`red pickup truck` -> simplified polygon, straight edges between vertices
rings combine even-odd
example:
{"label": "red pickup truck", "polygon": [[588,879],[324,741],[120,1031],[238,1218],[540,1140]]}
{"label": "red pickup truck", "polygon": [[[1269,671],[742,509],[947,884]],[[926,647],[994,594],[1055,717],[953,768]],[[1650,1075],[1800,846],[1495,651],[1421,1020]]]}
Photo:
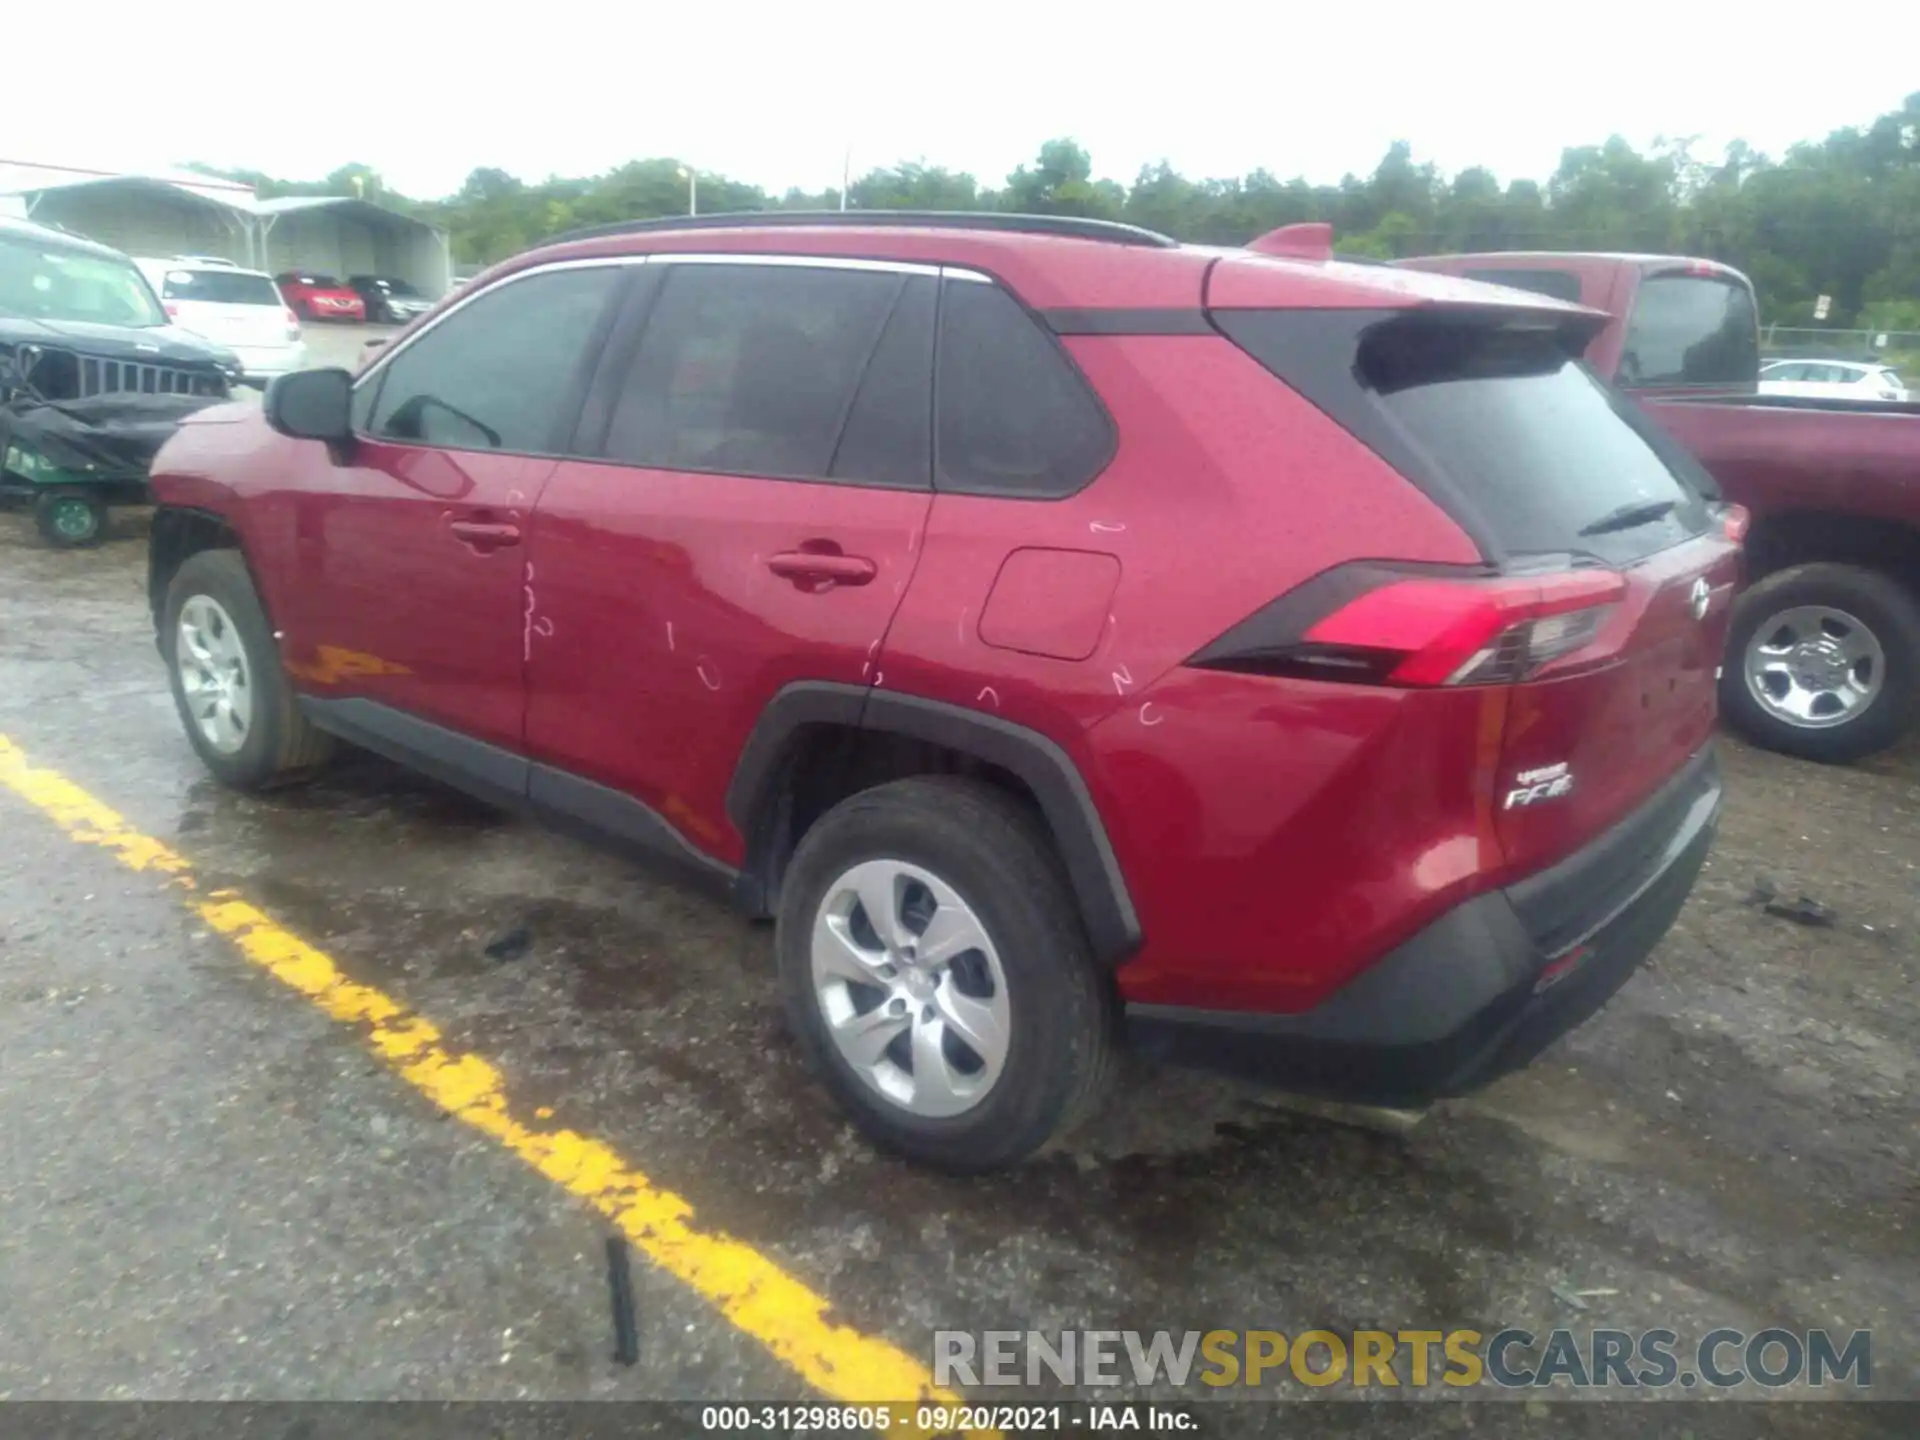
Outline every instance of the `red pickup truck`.
{"label": "red pickup truck", "polygon": [[1757,395],[1759,356],[1757,308],[1748,278],[1727,266],[1699,259],[1642,255],[1502,252],[1413,258],[1398,264],[1534,291],[1601,310],[1613,317],[1585,348],[1589,367],[1637,400],[1652,418],[1696,458],[1720,494],[1750,510],[1746,583],[1733,617],[1721,683],[1721,709],[1732,726],[1767,748],[1821,761],[1851,762],[1892,745],[1920,719],[1920,404]]}

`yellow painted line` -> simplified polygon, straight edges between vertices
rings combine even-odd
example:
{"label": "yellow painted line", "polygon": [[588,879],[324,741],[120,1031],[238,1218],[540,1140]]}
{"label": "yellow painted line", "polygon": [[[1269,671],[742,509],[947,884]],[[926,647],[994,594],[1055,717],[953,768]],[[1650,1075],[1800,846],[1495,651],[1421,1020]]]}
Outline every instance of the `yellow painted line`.
{"label": "yellow painted line", "polygon": [[747,1243],[697,1225],[691,1203],[656,1184],[601,1140],[572,1131],[534,1125],[512,1113],[499,1071],[485,1059],[448,1046],[433,1023],[383,992],[345,977],[333,960],[231,891],[202,892],[185,857],[133,828],[122,816],[52,769],[34,766],[12,741],[0,734],[0,784],[44,813],[75,842],[102,848],[131,870],[153,874],[185,893],[187,905],[250,961],[339,1021],[362,1027],[367,1041],[388,1066],[443,1110],[487,1136],[614,1222],[640,1252],[717,1307],[726,1318],[828,1397],[848,1403],[895,1406],[896,1425],[910,1425],[915,1402],[953,1405],[959,1398],[937,1387],[925,1365],[886,1341],[830,1320],[830,1302]]}

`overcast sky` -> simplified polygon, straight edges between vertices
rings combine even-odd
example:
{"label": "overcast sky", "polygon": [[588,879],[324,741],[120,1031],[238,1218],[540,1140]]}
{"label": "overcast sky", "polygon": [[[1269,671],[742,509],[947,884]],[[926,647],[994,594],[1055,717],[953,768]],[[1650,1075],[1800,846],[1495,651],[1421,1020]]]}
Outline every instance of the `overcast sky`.
{"label": "overcast sky", "polygon": [[[996,186],[1048,136],[1073,135],[1092,151],[1096,174],[1125,180],[1162,157],[1190,176],[1238,175],[1258,167],[1322,182],[1369,170],[1396,137],[1448,172],[1485,163],[1503,179],[1548,176],[1564,148],[1619,133],[1642,146],[1658,135],[1700,135],[1712,151],[1737,136],[1770,153],[1888,111],[1920,85],[1920,4],[1780,8],[1704,3],[1484,3],[1402,9],[1382,0],[1242,3],[843,3],[647,5],[558,0],[486,10],[397,0],[176,11],[101,0],[83,7],[34,3],[11,7],[0,159],[136,170],[195,160],[313,179],[350,160],[374,165],[399,190],[425,198],[454,190],[474,166],[500,166],[525,178],[594,173],[631,158],[669,155],[776,191],[837,185],[847,147],[855,172],[912,158],[963,169]],[[79,44],[75,28],[140,37],[142,43]]]}

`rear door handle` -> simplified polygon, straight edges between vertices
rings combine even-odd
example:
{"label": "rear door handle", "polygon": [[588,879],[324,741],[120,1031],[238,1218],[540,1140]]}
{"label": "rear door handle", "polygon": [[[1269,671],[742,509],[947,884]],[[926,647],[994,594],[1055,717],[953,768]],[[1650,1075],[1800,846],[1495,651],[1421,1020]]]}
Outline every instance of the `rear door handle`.
{"label": "rear door handle", "polygon": [[792,580],[854,586],[867,584],[876,577],[877,567],[873,561],[865,557],[802,551],[776,553],[767,560],[767,567],[773,574]]}
{"label": "rear door handle", "polygon": [[449,528],[456,537],[477,548],[490,549],[516,545],[522,539],[519,525],[510,523],[455,519],[449,522]]}

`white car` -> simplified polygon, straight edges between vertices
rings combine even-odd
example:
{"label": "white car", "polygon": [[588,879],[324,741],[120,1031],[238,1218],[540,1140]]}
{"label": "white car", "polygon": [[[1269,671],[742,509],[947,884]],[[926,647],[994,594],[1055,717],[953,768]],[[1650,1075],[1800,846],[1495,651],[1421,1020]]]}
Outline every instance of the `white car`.
{"label": "white car", "polygon": [[1829,360],[1778,360],[1762,365],[1758,389],[1761,394],[1866,400],[1905,401],[1911,398],[1907,385],[1896,372],[1884,366],[1867,363]]}
{"label": "white car", "polygon": [[233,350],[240,358],[245,381],[263,385],[273,377],[306,367],[308,357],[298,321],[269,275],[205,257],[180,257],[172,259],[136,258],[135,263],[156,290],[172,325]]}

